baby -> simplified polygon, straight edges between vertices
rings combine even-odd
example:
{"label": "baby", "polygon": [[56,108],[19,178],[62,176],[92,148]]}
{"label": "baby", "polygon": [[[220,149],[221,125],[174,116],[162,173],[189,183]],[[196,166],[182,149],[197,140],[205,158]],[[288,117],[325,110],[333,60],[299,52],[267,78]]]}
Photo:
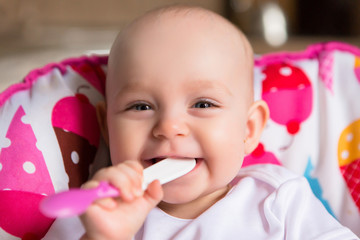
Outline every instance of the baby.
{"label": "baby", "polygon": [[[101,181],[106,181],[121,190],[121,197],[103,199],[94,203],[81,218],[86,231],[82,239],[110,240],[115,239],[298,239],[358,239],[351,231],[343,227],[331,216],[313,195],[305,179],[294,175],[279,166],[263,165],[241,168],[244,156],[255,150],[269,114],[265,101],[253,101],[253,52],[247,39],[234,25],[215,13],[197,7],[171,6],[152,11],[137,19],[119,34],[111,50],[109,59],[106,92],[106,103],[98,105],[98,110],[103,136],[109,147],[113,166],[100,170],[83,188],[93,188]],[[166,157],[190,159],[196,159],[196,167],[189,173],[162,186],[156,181],[152,182],[145,191],[141,190],[143,169]]]}

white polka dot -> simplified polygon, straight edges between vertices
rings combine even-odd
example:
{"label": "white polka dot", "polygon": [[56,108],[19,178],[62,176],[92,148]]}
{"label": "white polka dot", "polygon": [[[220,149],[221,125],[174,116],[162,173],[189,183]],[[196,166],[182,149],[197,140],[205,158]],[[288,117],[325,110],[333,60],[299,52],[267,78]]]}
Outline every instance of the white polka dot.
{"label": "white polka dot", "polygon": [[281,67],[279,71],[281,75],[286,76],[290,76],[292,73],[292,69],[289,67]]}
{"label": "white polka dot", "polygon": [[300,90],[305,88],[305,85],[303,84],[299,84],[298,87],[299,91]]}
{"label": "white polka dot", "polygon": [[267,75],[263,73],[261,73],[260,78],[262,81],[266,79],[267,77]]}
{"label": "white polka dot", "polygon": [[270,92],[274,92],[278,91],[278,88],[274,87],[271,87],[270,90]]}
{"label": "white polka dot", "polygon": [[9,188],[5,188],[2,190],[7,191],[12,190]]}
{"label": "white polka dot", "polygon": [[47,196],[49,195],[45,193],[43,193],[40,195]]}
{"label": "white polka dot", "polygon": [[2,169],[2,164],[0,162],[0,172]]}
{"label": "white polka dot", "polygon": [[341,153],[341,156],[343,159],[347,159],[349,156],[349,152],[346,150],[345,150]]}
{"label": "white polka dot", "polygon": [[32,174],[35,173],[36,169],[35,165],[31,162],[28,161],[24,163],[23,166],[24,171],[28,173],[28,174]]}
{"label": "white polka dot", "polygon": [[354,134],[350,133],[346,136],[346,140],[349,142],[351,142],[353,139],[353,135]]}
{"label": "white polka dot", "polygon": [[28,116],[26,115],[24,115],[21,119],[21,121],[25,124],[30,124],[30,120]]}
{"label": "white polka dot", "polygon": [[1,141],[0,142],[0,148],[6,148],[10,146],[11,144],[11,140],[7,138],[5,138]]}
{"label": "white polka dot", "polygon": [[71,153],[71,157],[72,161],[74,164],[78,164],[79,162],[79,156],[77,152],[76,151],[72,151]]}

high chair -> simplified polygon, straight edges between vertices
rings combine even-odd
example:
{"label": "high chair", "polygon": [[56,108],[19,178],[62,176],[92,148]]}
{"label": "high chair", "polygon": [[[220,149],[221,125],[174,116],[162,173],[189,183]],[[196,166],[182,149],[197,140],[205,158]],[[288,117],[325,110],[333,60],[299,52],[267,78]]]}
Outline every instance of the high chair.
{"label": "high chair", "polygon": [[[45,196],[74,187],[79,187],[99,166],[99,160],[106,159],[107,150],[102,141],[95,112],[96,104],[104,100],[107,63],[107,55],[94,55],[70,58],[58,63],[51,63],[41,68],[32,70],[21,83],[15,84],[0,94],[0,239],[78,239],[80,234],[77,230],[81,223],[78,218],[64,219],[50,219],[39,213],[38,204]],[[360,106],[360,48],[339,42],[315,43],[302,52],[288,52],[274,53],[255,57],[254,76],[255,99],[264,99],[270,107],[270,119],[256,150],[245,158],[243,167],[254,164],[277,164],[285,167],[307,179],[314,193],[331,215],[360,237]]]}

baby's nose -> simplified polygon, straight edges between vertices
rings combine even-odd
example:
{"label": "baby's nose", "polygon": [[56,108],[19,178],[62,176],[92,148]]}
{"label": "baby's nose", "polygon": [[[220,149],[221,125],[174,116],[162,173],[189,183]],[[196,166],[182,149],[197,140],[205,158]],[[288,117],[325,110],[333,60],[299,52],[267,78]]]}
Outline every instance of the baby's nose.
{"label": "baby's nose", "polygon": [[185,121],[180,118],[161,118],[163,119],[159,119],[153,129],[153,136],[157,138],[164,139],[170,139],[181,136],[186,136],[189,134],[189,130],[188,126]]}

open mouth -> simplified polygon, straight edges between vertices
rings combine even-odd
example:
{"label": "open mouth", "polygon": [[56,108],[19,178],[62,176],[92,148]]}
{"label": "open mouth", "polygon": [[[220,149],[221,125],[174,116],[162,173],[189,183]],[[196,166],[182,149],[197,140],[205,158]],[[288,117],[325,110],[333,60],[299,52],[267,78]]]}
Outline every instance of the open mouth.
{"label": "open mouth", "polygon": [[157,163],[167,158],[180,159],[195,159],[196,162],[198,162],[198,158],[181,157],[180,157],[157,157],[150,159],[144,161],[149,165],[149,166]]}
{"label": "open mouth", "polygon": [[155,164],[167,158],[163,157],[161,158],[153,158],[147,161],[150,162],[151,165]]}

